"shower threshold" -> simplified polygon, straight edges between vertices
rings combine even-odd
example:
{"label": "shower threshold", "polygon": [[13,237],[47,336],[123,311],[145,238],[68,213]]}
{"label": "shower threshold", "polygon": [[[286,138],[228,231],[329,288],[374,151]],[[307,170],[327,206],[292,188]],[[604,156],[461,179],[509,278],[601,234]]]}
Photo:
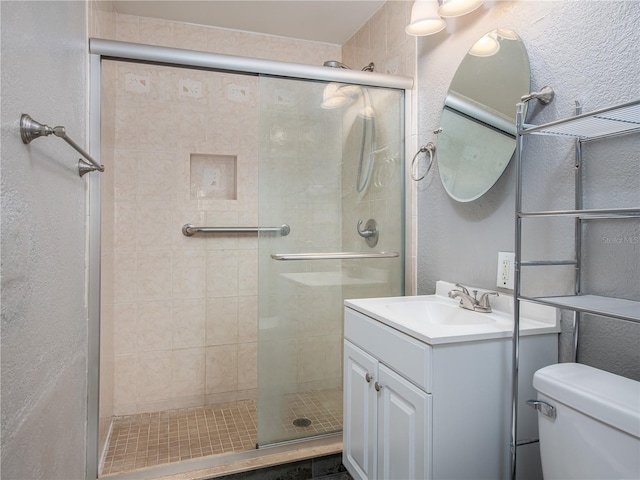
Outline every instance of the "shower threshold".
{"label": "shower threshold", "polygon": [[151,478],[158,480],[208,480],[234,474],[252,471],[335,454],[341,454],[343,445],[342,440],[342,432],[338,432],[266,447],[240,452],[235,452],[205,457],[114,474],[99,477],[111,480],[147,480]]}

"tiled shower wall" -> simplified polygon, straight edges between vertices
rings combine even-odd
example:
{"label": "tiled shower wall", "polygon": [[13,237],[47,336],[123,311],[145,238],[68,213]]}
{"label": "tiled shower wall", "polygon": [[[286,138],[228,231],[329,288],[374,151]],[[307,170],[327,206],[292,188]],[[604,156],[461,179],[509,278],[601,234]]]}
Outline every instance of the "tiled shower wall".
{"label": "tiled shower wall", "polygon": [[413,1],[393,0],[385,3],[347,42],[342,48],[343,62],[355,69],[359,69],[371,62],[375,63],[377,72],[395,75],[413,76],[415,72],[416,54],[416,39],[405,32],[405,27],[409,23]]}
{"label": "tiled shower wall", "polygon": [[[371,62],[375,63],[377,72],[395,75],[403,75],[415,78],[416,64],[416,38],[406,34],[405,27],[409,23],[413,1],[393,0],[385,3],[347,42],[342,49],[343,62],[355,68],[361,68]],[[410,167],[406,167],[404,171],[406,195],[404,219],[406,223],[404,230],[406,236],[405,249],[407,258],[405,262],[405,295],[416,294],[415,269],[417,254],[416,184],[406,173]],[[434,139],[417,139],[417,126],[415,122],[416,97],[415,92],[407,91],[406,111],[404,117],[400,116],[400,120],[406,119],[405,131],[406,153],[405,164],[410,163],[418,145]],[[392,190],[377,191],[374,185],[369,194],[359,200],[358,210],[360,215],[370,214],[371,218],[384,218],[389,199],[384,199],[384,193]],[[398,146],[393,152],[386,151],[380,160],[396,160],[395,154],[402,155],[404,149]],[[387,111],[382,106],[386,98],[374,97],[375,110]],[[386,229],[401,229],[401,223],[392,223]],[[349,199],[346,200],[344,214],[349,216]],[[381,125],[382,135],[390,131]],[[389,118],[394,122],[398,117],[390,114]],[[349,234],[349,228],[344,228],[345,235]],[[384,142],[380,138],[380,146]],[[350,172],[346,172],[346,180]],[[385,217],[392,221],[392,217]]]}
{"label": "tiled shower wall", "polygon": [[[220,402],[254,397],[256,385],[256,297],[257,293],[256,238],[251,236],[184,237],[181,231],[182,225],[249,226],[256,224],[257,180],[253,172],[257,159],[256,78],[155,66],[105,62],[104,69],[116,69],[114,180],[114,395],[115,415]],[[230,155],[237,163],[237,199],[212,199],[193,196],[190,183],[203,180],[191,176],[191,157],[193,153]]]}
{"label": "tiled shower wall", "polygon": [[340,45],[336,45],[227,29],[222,29],[129,15],[115,14],[115,39],[123,41],[235,55],[305,64],[320,65],[328,59],[341,60],[342,54]]}
{"label": "tiled shower wall", "polygon": [[[114,362],[113,411],[115,415],[255,397],[256,382],[257,288],[257,243],[256,236],[184,237],[179,229],[186,223],[226,226],[254,226],[257,222],[257,104],[257,78],[217,74],[144,65],[104,63],[116,78],[115,115],[115,149],[103,144],[103,157],[114,156],[114,303],[113,308]],[[329,45],[115,14],[115,39],[305,63],[321,63],[328,58],[340,59],[340,46]],[[191,199],[189,159],[192,153],[229,155],[237,158],[237,199]],[[110,321],[108,307],[102,317],[103,331],[108,334]],[[107,36],[111,30],[101,26],[100,33]],[[98,16],[104,23],[104,8]]]}

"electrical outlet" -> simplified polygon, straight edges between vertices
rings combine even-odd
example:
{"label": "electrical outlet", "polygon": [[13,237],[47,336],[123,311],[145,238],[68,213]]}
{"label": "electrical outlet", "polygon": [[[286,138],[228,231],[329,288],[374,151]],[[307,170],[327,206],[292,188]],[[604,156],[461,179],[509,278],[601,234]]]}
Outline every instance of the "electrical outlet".
{"label": "electrical outlet", "polygon": [[514,266],[515,256],[513,252],[498,252],[497,279],[496,281],[497,287],[507,289],[513,290],[514,286]]}

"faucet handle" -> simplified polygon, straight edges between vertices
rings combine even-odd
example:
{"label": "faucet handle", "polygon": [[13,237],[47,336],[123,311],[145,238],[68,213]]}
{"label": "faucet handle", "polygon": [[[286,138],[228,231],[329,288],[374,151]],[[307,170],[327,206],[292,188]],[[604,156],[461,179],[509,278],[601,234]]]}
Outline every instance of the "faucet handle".
{"label": "faucet handle", "polygon": [[466,287],[465,287],[460,284],[456,283],[455,286],[456,287],[460,288],[464,294],[469,295],[469,292]]}
{"label": "faucet handle", "polygon": [[499,296],[499,292],[487,292],[483,294],[482,294],[478,302],[479,306],[490,309],[489,297],[493,295],[498,296]]}

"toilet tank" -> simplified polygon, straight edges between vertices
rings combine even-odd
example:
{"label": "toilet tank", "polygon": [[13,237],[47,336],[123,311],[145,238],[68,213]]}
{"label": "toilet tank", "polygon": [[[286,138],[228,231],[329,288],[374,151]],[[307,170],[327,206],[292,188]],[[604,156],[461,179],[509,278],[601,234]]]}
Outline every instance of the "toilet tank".
{"label": "toilet tank", "polygon": [[563,363],[549,366],[536,371],[532,384],[538,393],[538,399],[555,407],[555,418],[538,412],[540,451],[544,480],[567,479],[640,479],[640,382],[629,379],[581,364]]}

